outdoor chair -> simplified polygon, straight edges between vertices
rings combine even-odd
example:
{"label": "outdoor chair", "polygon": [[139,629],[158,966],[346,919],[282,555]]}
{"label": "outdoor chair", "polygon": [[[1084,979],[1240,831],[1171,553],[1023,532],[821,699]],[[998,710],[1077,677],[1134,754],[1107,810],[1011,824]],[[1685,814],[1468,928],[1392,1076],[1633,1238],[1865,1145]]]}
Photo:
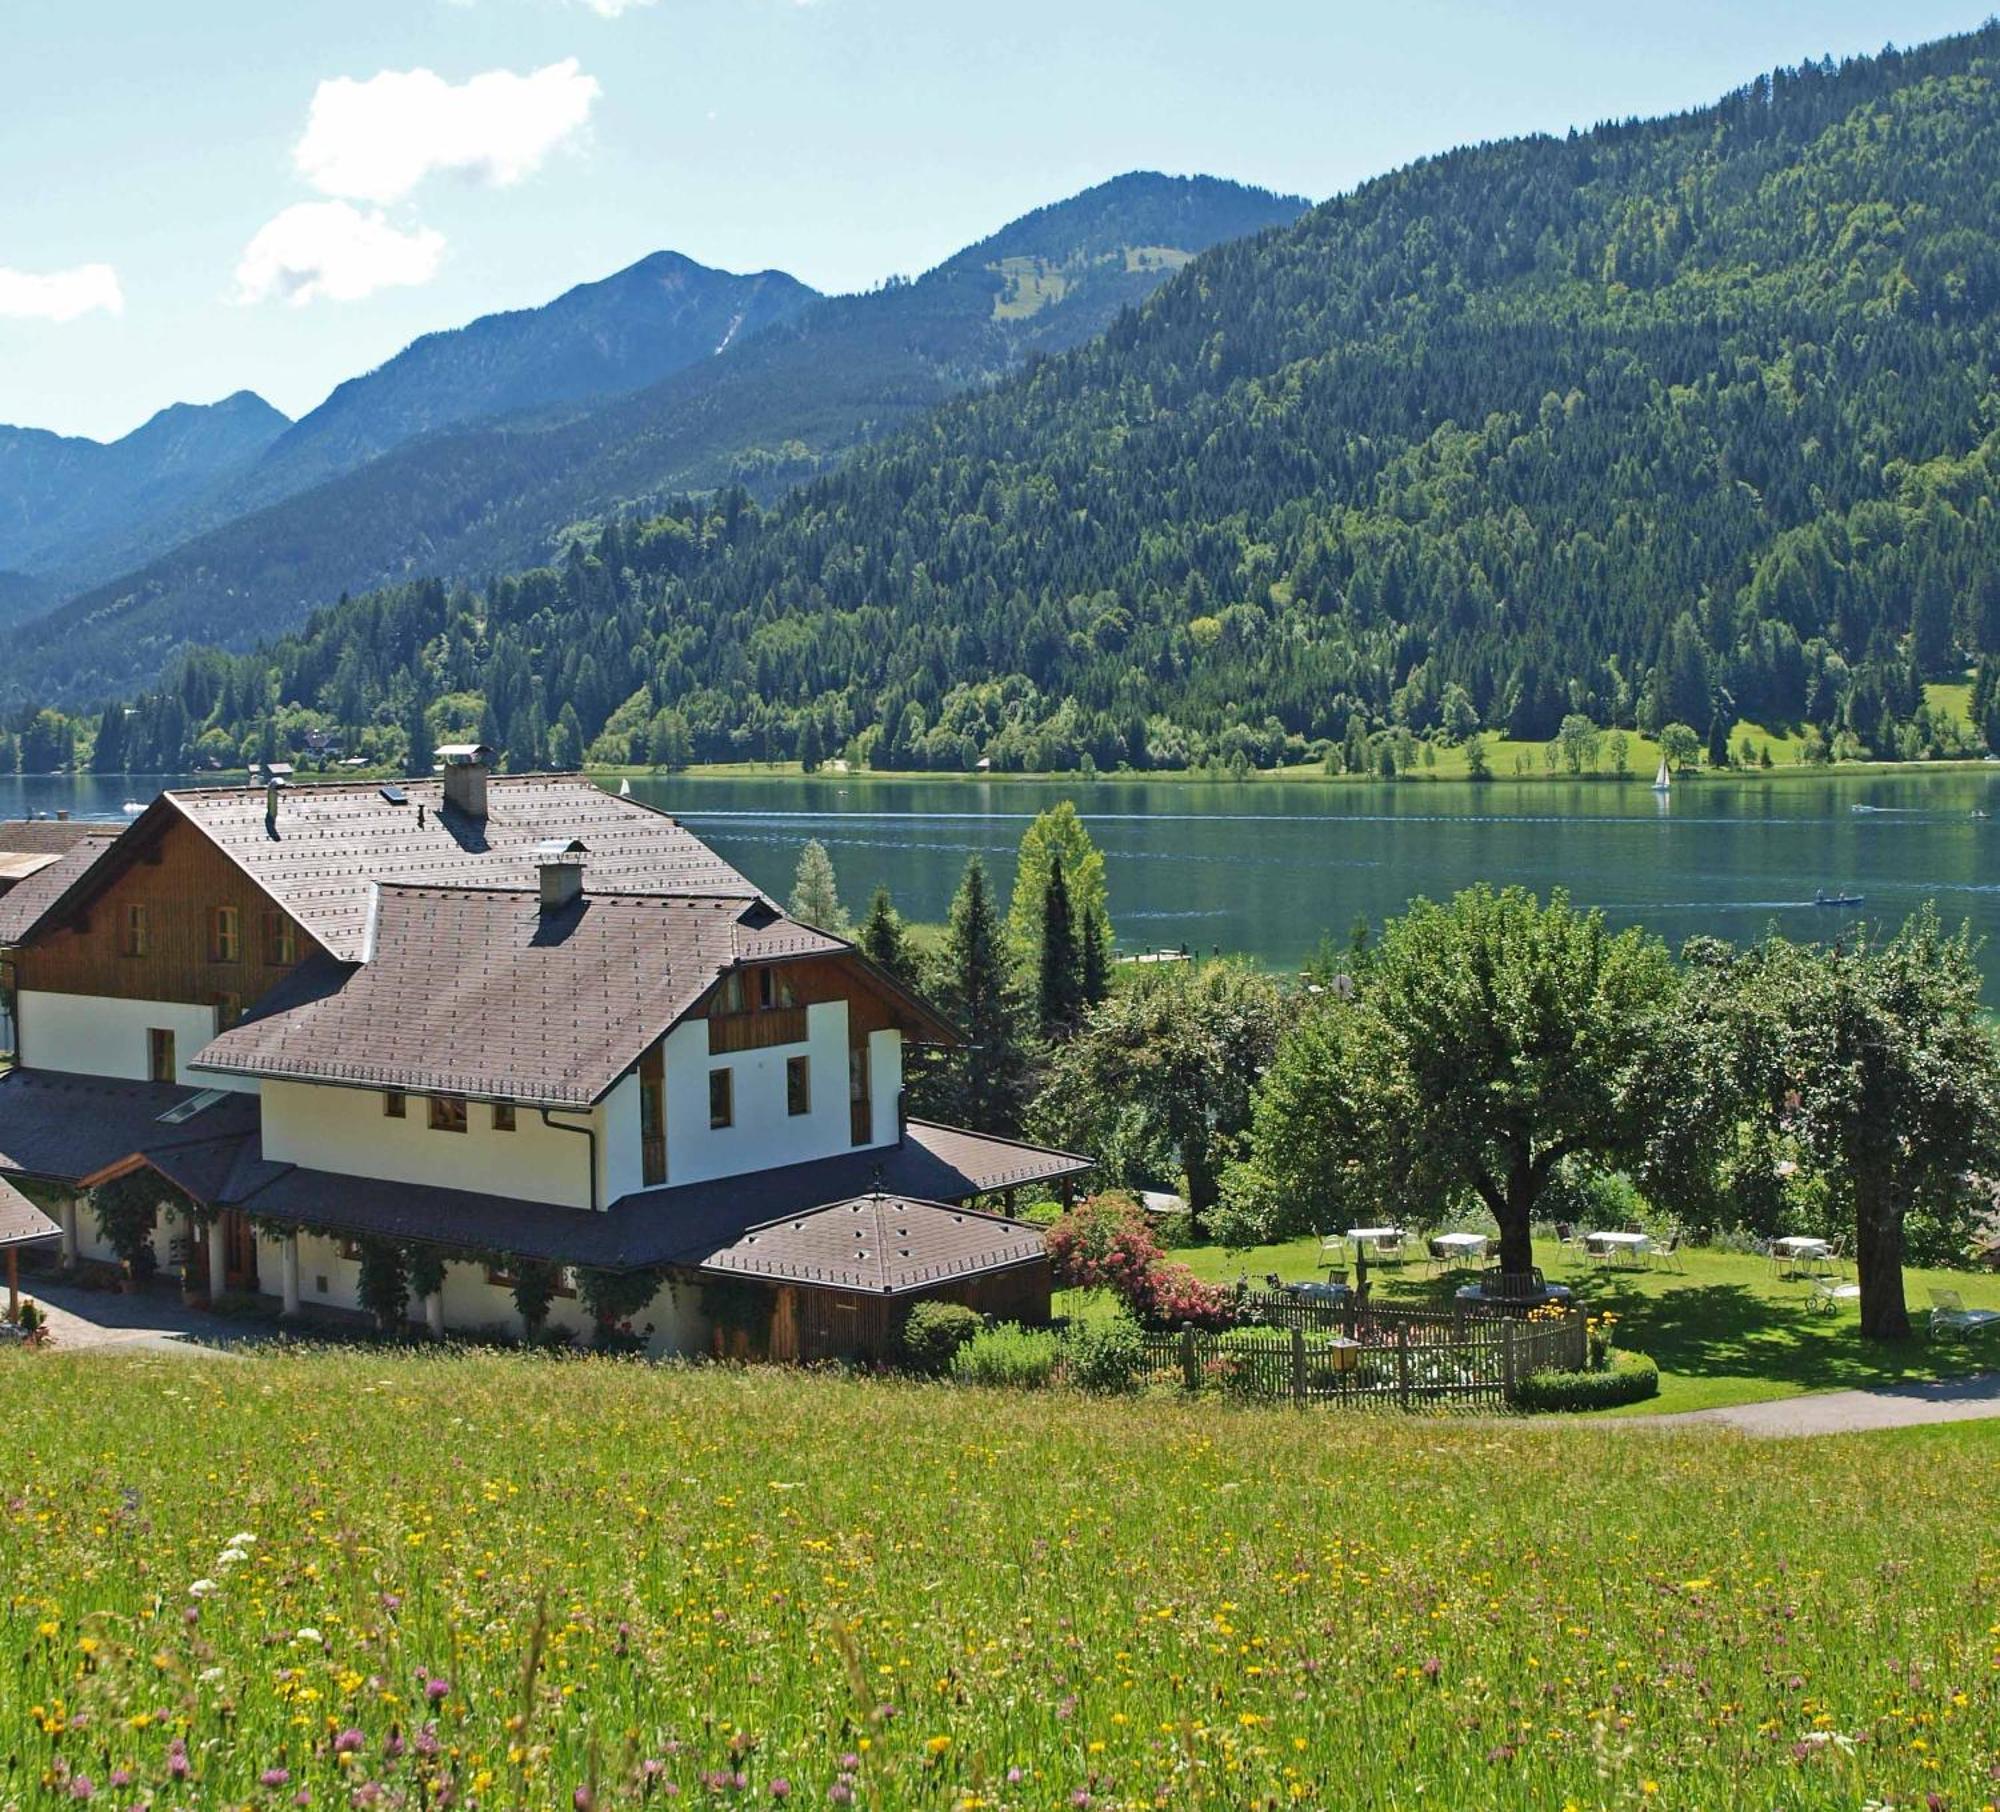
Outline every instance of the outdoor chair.
{"label": "outdoor chair", "polygon": [[1832,1240],[1825,1254],[1814,1257],[1810,1263],[1816,1275],[1826,1277],[1837,1277],[1844,1274],[1846,1267],[1847,1235],[1839,1235]]}
{"label": "outdoor chair", "polygon": [[1660,1242],[1651,1247],[1646,1255],[1654,1268],[1663,1271],[1671,1269],[1677,1272],[1684,1271],[1684,1264],[1680,1257],[1680,1250],[1683,1234],[1677,1226]]}
{"label": "outdoor chair", "polygon": [[1405,1240],[1402,1234],[1380,1236],[1371,1243],[1375,1260],[1381,1265],[1399,1267],[1403,1264],[1406,1254]]}
{"label": "outdoor chair", "polygon": [[1852,1283],[1837,1284],[1825,1278],[1815,1278],[1812,1283],[1807,1305],[1808,1309],[1816,1313],[1835,1314],[1843,1304],[1860,1300],[1860,1285]]}
{"label": "outdoor chair", "polygon": [[1587,1257],[1584,1239],[1578,1227],[1572,1222],[1558,1220],[1555,1225],[1559,1253],[1566,1255],[1573,1261]]}
{"label": "outdoor chair", "polygon": [[1328,1272],[1336,1280],[1345,1278],[1348,1266],[1348,1244],[1345,1234],[1320,1232],[1319,1237],[1319,1257],[1316,1269]]}
{"label": "outdoor chair", "polygon": [[1934,1340],[1950,1336],[1961,1338],[1991,1326],[2000,1325],[2000,1310],[1970,1309],[1964,1305],[1961,1294],[1957,1290],[1933,1289],[1929,1292],[1931,1305],[1929,1332]]}

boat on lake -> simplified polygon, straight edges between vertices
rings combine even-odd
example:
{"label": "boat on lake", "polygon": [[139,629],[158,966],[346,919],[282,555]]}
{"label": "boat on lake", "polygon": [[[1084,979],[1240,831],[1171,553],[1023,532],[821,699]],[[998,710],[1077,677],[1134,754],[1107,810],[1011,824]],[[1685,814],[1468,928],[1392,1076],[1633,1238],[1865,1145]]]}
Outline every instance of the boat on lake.
{"label": "boat on lake", "polygon": [[1656,794],[1665,795],[1671,791],[1671,774],[1668,760],[1663,754],[1659,763],[1652,789]]}
{"label": "boat on lake", "polygon": [[1822,890],[1817,890],[1812,903],[1816,907],[1845,908],[1858,906],[1864,903],[1865,896],[1843,892],[1829,894]]}

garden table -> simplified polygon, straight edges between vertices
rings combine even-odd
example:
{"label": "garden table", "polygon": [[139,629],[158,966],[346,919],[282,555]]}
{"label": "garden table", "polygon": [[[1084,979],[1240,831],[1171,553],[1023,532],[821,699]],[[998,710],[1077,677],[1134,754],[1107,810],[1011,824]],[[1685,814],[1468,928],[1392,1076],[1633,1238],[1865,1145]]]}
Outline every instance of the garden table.
{"label": "garden table", "polygon": [[1406,1230],[1396,1226],[1381,1226],[1379,1227],[1351,1228],[1345,1237],[1357,1246],[1363,1243],[1374,1244],[1386,1239],[1401,1239],[1406,1237]]}
{"label": "garden table", "polygon": [[1483,1258],[1488,1250],[1488,1237],[1478,1234],[1458,1232],[1434,1236],[1429,1243],[1433,1252],[1440,1260],[1466,1262]]}
{"label": "garden table", "polygon": [[1637,1264],[1650,1245],[1650,1236],[1639,1232],[1605,1230],[1585,1233],[1586,1252],[1591,1256],[1617,1263]]}
{"label": "garden table", "polygon": [[1786,1236],[1773,1240],[1771,1247],[1772,1259],[1781,1277],[1803,1266],[1828,1259],[1832,1254],[1828,1240],[1812,1236]]}

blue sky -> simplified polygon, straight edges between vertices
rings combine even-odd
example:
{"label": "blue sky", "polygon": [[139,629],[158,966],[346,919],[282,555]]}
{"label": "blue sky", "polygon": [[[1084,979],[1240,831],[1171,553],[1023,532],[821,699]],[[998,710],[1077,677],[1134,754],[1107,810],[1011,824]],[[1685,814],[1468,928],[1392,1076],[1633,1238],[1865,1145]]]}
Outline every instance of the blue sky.
{"label": "blue sky", "polygon": [[730,269],[782,268],[827,291],[919,271],[1022,212],[1130,168],[1211,173],[1323,198],[1380,171],[1457,143],[1697,105],[1774,63],[1918,42],[1977,24],[1986,5],[1914,0],[1629,4],[1616,0],[1209,0],[358,0],[8,0],[0,60],[0,421],[112,437],[173,400],[207,401],[248,386],[294,415],[423,332],[540,301],[664,246]]}

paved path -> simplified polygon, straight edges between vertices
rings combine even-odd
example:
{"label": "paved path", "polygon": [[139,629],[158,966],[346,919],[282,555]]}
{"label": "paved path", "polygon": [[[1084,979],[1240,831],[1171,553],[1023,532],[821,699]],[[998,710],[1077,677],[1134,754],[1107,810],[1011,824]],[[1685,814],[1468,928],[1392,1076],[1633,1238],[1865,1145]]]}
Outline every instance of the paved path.
{"label": "paved path", "polygon": [[2000,1417],[2000,1372],[1936,1382],[1845,1390],[1654,1417],[1620,1418],[1620,1425],[1630,1427],[1728,1426],[1757,1436],[1790,1437],[1846,1433]]}
{"label": "paved path", "polygon": [[152,1291],[130,1294],[85,1289],[37,1277],[23,1280],[23,1292],[46,1311],[53,1350],[60,1352],[120,1350],[165,1351],[194,1356],[222,1356],[216,1342],[242,1337],[228,1321],[187,1307],[168,1294]]}

